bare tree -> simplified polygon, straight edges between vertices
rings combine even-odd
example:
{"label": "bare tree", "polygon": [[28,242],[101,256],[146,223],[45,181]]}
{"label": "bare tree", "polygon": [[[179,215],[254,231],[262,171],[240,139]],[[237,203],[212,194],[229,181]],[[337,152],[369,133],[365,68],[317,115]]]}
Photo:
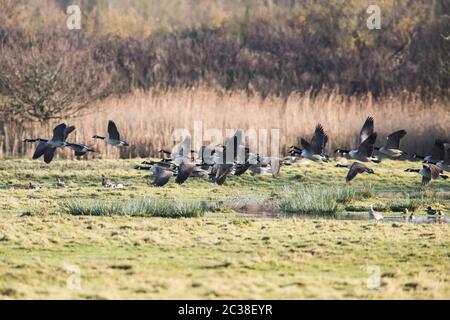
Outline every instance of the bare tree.
{"label": "bare tree", "polygon": [[47,122],[52,119],[59,119],[74,116],[94,101],[108,95],[109,91],[110,76],[105,67],[93,61],[90,51],[86,49],[72,51],[68,45],[54,46],[50,48],[33,48],[28,52],[14,48],[3,48],[0,52],[0,111],[5,119],[21,123],[25,121],[40,121]]}

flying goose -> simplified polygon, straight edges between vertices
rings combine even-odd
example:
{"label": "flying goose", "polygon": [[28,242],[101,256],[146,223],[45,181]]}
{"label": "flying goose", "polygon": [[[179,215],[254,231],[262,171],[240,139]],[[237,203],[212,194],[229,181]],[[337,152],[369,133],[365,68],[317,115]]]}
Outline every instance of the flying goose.
{"label": "flying goose", "polygon": [[439,168],[445,171],[450,172],[450,143],[445,143],[444,146],[444,159],[436,164]]}
{"label": "flying goose", "polygon": [[37,159],[43,155],[45,163],[50,163],[53,159],[56,148],[63,148],[66,144],[66,140],[69,134],[75,130],[74,126],[67,127],[65,123],[61,123],[53,129],[53,135],[52,139],[44,142],[43,139],[38,144],[33,155],[32,159]]}
{"label": "flying goose", "polygon": [[66,142],[66,146],[74,151],[75,151],[75,156],[82,156],[89,152],[95,152],[95,150],[86,145],[82,144]]}
{"label": "flying goose", "polygon": [[444,146],[444,155],[443,160],[438,162],[434,162],[430,160],[425,160],[424,163],[430,163],[436,165],[436,166],[444,171],[450,172],[450,145],[449,143],[445,143]]}
{"label": "flying goose", "polygon": [[404,171],[407,172],[414,172],[418,173],[422,175],[422,185],[426,185],[427,184],[432,180],[434,180],[440,178],[444,179],[448,179],[448,176],[447,176],[443,174],[443,170],[438,167],[435,165],[429,163],[427,164],[423,164],[423,168],[421,169],[413,169],[409,168]]}
{"label": "flying goose", "polygon": [[399,130],[390,134],[386,139],[385,145],[378,149],[379,152],[392,158],[397,158],[401,156],[402,155],[406,155],[407,153],[401,150],[400,149],[399,144],[400,146],[400,140],[407,134],[406,130]]}
{"label": "flying goose", "polygon": [[377,134],[374,130],[374,121],[372,117],[368,117],[365,122],[360,132],[359,138],[357,141],[357,146],[358,146],[356,150],[352,150],[336,149],[335,153],[347,154],[350,158],[361,161],[366,162],[370,161],[378,163],[381,161],[378,158],[373,156],[374,147],[375,141],[376,143]]}
{"label": "flying goose", "polygon": [[175,181],[178,184],[183,184],[191,175],[195,167],[195,163],[183,162],[178,166],[178,170],[177,175]]}
{"label": "flying goose", "polygon": [[346,181],[347,183],[349,182],[357,176],[357,174],[363,173],[365,172],[370,174],[374,174],[374,173],[373,169],[369,168],[365,165],[361,163],[355,162],[350,166],[348,173],[346,177]]}
{"label": "flying goose", "polygon": [[129,146],[129,144],[125,141],[121,140],[119,132],[115,123],[111,120],[109,120],[108,125],[108,137],[106,137],[95,135],[92,137],[95,139],[100,139],[105,141],[105,143],[115,146],[120,147]]}
{"label": "flying goose", "polygon": [[161,187],[168,183],[170,179],[173,175],[174,173],[172,170],[164,168],[157,166],[152,166],[150,169],[151,173],[152,171],[154,175],[153,177],[152,184],[157,187]]}
{"label": "flying goose", "polygon": [[328,161],[327,156],[323,155],[324,150],[328,141],[328,137],[323,128],[321,124],[317,124],[313,137],[310,143],[303,138],[301,138],[302,151],[301,152],[302,157],[309,159],[313,161]]}
{"label": "flying goose", "polygon": [[438,162],[444,158],[445,151],[444,148],[445,141],[441,139],[436,139],[433,145],[431,154],[429,155],[424,156],[416,154],[412,154],[412,158],[416,159],[420,159],[425,161]]}
{"label": "flying goose", "polygon": [[375,219],[377,221],[383,220],[384,218],[381,213],[378,212],[373,209],[373,205],[371,203],[368,213],[370,219]]}

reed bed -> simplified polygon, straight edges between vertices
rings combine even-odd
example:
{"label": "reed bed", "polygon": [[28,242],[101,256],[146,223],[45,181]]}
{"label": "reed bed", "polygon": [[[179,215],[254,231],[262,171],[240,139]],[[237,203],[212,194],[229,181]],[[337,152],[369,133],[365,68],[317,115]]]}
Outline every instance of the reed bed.
{"label": "reed bed", "polygon": [[[171,136],[173,130],[185,128],[193,134],[195,121],[202,121],[203,133],[210,128],[217,128],[226,136],[226,129],[233,130],[239,128],[246,129],[279,129],[280,150],[283,154],[291,144],[298,144],[299,137],[310,139],[317,123],[321,123],[330,137],[327,150],[331,154],[336,147],[353,147],[362,124],[367,116],[373,116],[378,137],[377,145],[382,144],[386,136],[395,130],[405,129],[409,132],[402,142],[402,148],[409,153],[425,153],[430,151],[434,138],[448,138],[450,126],[450,103],[444,100],[427,103],[411,93],[400,96],[389,96],[374,100],[370,94],[358,96],[346,96],[335,92],[323,93],[313,96],[309,93],[293,93],[286,98],[270,95],[264,98],[258,95],[249,95],[244,92],[222,92],[204,87],[188,89],[180,89],[140,91],[121,97],[111,97],[92,106],[78,117],[61,120],[77,127],[77,131],[70,135],[69,140],[93,145],[98,152],[88,156],[96,158],[124,158],[157,156],[160,148],[169,148],[175,144]],[[5,134],[0,137],[0,157],[30,157],[35,146],[24,146],[21,141],[25,138],[36,137],[49,137],[53,128],[60,120],[44,125],[40,123],[28,123],[22,129],[12,124],[5,124]],[[106,146],[102,141],[96,141],[91,137],[95,134],[105,134],[108,119],[115,120],[123,137],[132,146],[120,150]],[[73,157],[71,151],[58,152],[59,157]]]}

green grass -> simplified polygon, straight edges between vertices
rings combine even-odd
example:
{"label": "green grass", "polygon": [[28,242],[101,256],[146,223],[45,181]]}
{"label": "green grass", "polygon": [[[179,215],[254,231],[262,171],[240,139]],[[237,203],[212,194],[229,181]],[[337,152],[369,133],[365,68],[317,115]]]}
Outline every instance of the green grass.
{"label": "green grass", "polygon": [[[189,179],[184,185],[170,184],[162,188],[154,188],[148,184],[147,174],[131,169],[138,160],[55,161],[50,165],[28,160],[0,160],[0,299],[34,298],[111,299],[202,299],[230,299],[237,298],[260,299],[339,298],[386,299],[447,299],[450,295],[449,224],[421,224],[386,221],[322,219],[316,213],[324,214],[326,207],[339,208],[332,216],[360,215],[365,218],[370,204],[382,210],[385,216],[398,216],[402,207],[415,208],[417,216],[424,216],[427,205],[444,210],[448,216],[450,205],[450,187],[448,181],[433,181],[424,191],[420,187],[420,176],[403,172],[404,168],[421,166],[416,163],[391,161],[370,165],[376,169],[376,175],[358,175],[349,187],[345,182],[346,169],[334,168],[333,164],[284,167],[279,177],[245,175],[241,177],[230,177],[222,187],[200,179]],[[281,204],[304,210],[311,218],[291,214],[269,219],[265,213],[279,210]],[[368,288],[367,283],[372,266],[380,269],[380,286],[375,290]],[[125,185],[125,189],[107,189],[100,185],[102,175]],[[73,278],[72,268],[79,268],[81,285],[78,289],[67,285]],[[41,190],[33,191],[25,188],[30,181],[41,185]],[[57,177],[66,183],[65,189],[56,185]],[[180,217],[167,219],[155,216]]]}
{"label": "green grass", "polygon": [[164,199],[152,198],[140,198],[142,199],[100,201],[92,200],[70,200],[66,202],[65,206],[68,213],[72,215],[83,215],[104,216],[119,215],[138,216],[161,217],[177,218],[180,217],[196,217],[200,216],[204,213],[205,209],[200,202],[188,201],[176,201]]}
{"label": "green grass", "polygon": [[315,186],[310,187],[302,186],[294,189],[289,188],[284,191],[282,197],[278,202],[278,206],[282,212],[292,214],[306,214],[316,216],[334,216],[339,213],[344,211],[342,204],[350,203],[353,201],[371,198],[372,194],[368,189],[356,190],[355,188],[347,187],[340,187],[336,188]]}

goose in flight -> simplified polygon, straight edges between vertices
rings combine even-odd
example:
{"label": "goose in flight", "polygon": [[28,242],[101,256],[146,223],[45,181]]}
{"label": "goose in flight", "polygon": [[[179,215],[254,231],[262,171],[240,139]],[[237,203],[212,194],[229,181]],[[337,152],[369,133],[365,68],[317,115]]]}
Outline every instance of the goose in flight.
{"label": "goose in flight", "polygon": [[428,163],[436,165],[436,166],[444,171],[450,172],[450,145],[449,143],[445,143],[444,146],[444,156],[442,161],[436,162],[429,160],[425,160],[424,163]]}
{"label": "goose in flight", "polygon": [[379,163],[380,161],[377,157],[373,156],[374,146],[377,138],[377,134],[374,130],[374,120],[372,117],[368,117],[365,122],[360,132],[359,138],[357,140],[357,149],[353,150],[336,149],[334,153],[338,153],[347,154],[351,158],[359,161],[366,162],[373,161],[371,162]]}
{"label": "goose in flight", "polygon": [[409,168],[404,171],[407,172],[414,172],[418,173],[423,176],[422,177],[422,185],[424,185],[428,184],[431,180],[435,180],[440,178],[444,179],[448,179],[448,176],[443,174],[443,170],[434,164],[428,163],[425,164],[424,163],[422,169],[413,169]]}
{"label": "goose in flight", "polygon": [[[305,158],[309,159],[313,161],[328,161],[328,157],[323,154],[325,148],[328,141],[328,137],[323,128],[321,124],[317,124],[314,134],[310,143],[303,138],[301,138],[301,143],[302,147],[301,156]],[[291,149],[295,152],[296,148]]]}
{"label": "goose in flight", "polygon": [[50,163],[53,159],[57,147],[58,148],[63,148],[66,144],[66,140],[69,134],[75,130],[74,126],[67,127],[65,123],[57,125],[53,130],[53,136],[51,140],[43,141],[46,139],[40,139],[33,155],[32,159],[39,159],[43,154],[45,163]]}
{"label": "goose in flight", "polygon": [[412,157],[414,159],[420,159],[426,161],[434,162],[438,162],[444,159],[445,150],[444,149],[444,144],[448,142],[441,139],[436,139],[432,147],[432,150],[430,155],[422,156],[424,155],[413,154]]}
{"label": "goose in flight", "polygon": [[120,147],[128,146],[130,145],[126,142],[127,141],[121,140],[119,132],[115,123],[111,120],[109,120],[108,125],[108,137],[107,137],[96,135],[93,136],[94,139],[100,139],[105,141],[105,143],[115,146]]}
{"label": "goose in flight", "polygon": [[71,149],[75,152],[75,156],[82,156],[89,152],[95,152],[95,150],[86,145],[82,144],[66,142],[66,147],[67,147]]}
{"label": "goose in flight", "polygon": [[408,154],[400,149],[400,140],[407,134],[406,130],[399,130],[390,134],[386,139],[385,145],[378,149],[379,152],[392,158],[397,158],[403,155],[404,155]]}
{"label": "goose in flight", "polygon": [[346,182],[348,183],[356,177],[357,175],[365,172],[370,174],[374,174],[374,173],[373,169],[369,168],[365,165],[361,163],[355,162],[350,166],[348,173],[346,177]]}

